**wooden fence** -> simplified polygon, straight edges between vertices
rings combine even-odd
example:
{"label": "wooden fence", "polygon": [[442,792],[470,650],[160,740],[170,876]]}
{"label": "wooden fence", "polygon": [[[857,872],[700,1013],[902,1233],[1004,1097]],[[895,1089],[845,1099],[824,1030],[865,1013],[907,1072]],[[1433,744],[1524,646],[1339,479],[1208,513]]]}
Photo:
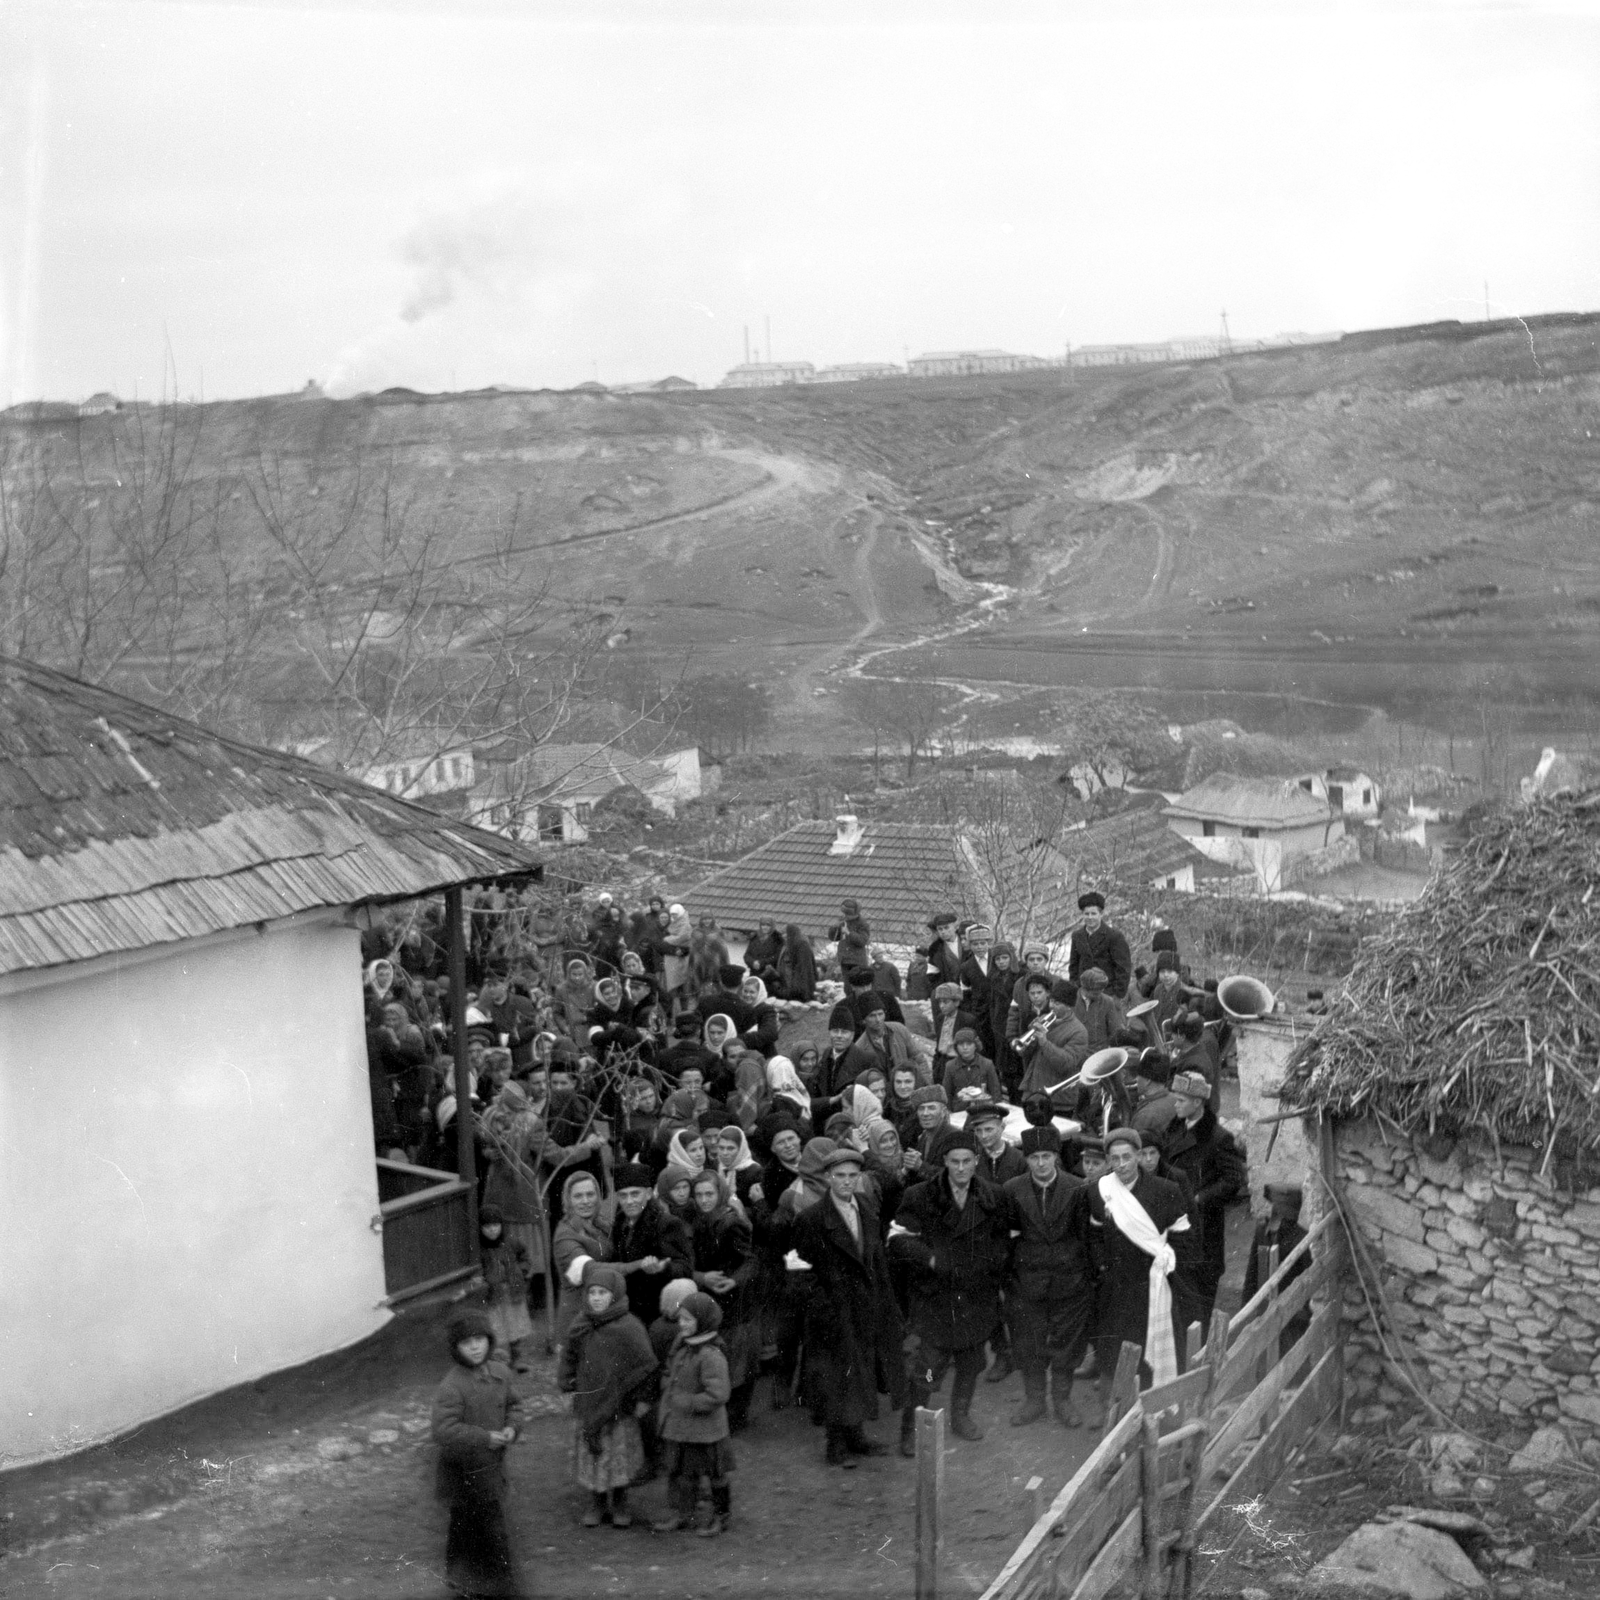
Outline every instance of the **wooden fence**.
{"label": "wooden fence", "polygon": [[476,1269],[476,1248],[470,1203],[472,1186],[453,1174],[378,1157],[379,1212],[372,1219],[373,1228],[382,1233],[387,1303],[393,1304],[470,1276]]}
{"label": "wooden fence", "polygon": [[[1265,1492],[1318,1425],[1338,1406],[1342,1393],[1339,1280],[1344,1255],[1344,1239],[1331,1211],[1282,1262],[1264,1252],[1261,1290],[1232,1319],[1217,1311],[1203,1343],[1198,1324],[1189,1329],[1186,1371],[1167,1385],[1137,1392],[1138,1347],[1125,1344],[1112,1386],[1110,1425],[1094,1451],[1040,1515],[984,1595],[982,1600],[1100,1600],[1120,1584],[1136,1585],[1142,1600],[1189,1596],[1193,1592],[1198,1534],[1220,1510]],[[918,1600],[932,1600],[937,1593],[937,1569],[925,1574],[919,1561]]]}

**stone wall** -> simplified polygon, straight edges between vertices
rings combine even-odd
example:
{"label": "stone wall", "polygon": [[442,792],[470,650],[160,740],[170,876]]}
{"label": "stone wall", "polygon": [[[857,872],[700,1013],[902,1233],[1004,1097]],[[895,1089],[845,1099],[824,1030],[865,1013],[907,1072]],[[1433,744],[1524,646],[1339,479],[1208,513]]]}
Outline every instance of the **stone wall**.
{"label": "stone wall", "polygon": [[[1415,1365],[1441,1409],[1465,1423],[1472,1413],[1500,1415],[1532,1423],[1561,1420],[1586,1433],[1600,1433],[1600,1188],[1571,1192],[1538,1175],[1541,1152],[1505,1147],[1462,1141],[1447,1153],[1423,1140],[1412,1142],[1371,1121],[1340,1127],[1335,1146],[1349,1204],[1386,1271],[1384,1286]],[[1386,1369],[1360,1287],[1352,1278],[1345,1286],[1347,1392],[1357,1403],[1405,1398]]]}

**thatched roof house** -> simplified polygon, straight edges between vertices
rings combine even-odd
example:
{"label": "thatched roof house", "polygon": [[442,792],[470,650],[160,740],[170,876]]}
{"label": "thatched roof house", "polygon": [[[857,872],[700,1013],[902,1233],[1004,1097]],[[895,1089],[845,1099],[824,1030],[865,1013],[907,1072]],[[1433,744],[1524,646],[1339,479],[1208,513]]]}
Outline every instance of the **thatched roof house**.
{"label": "thatched roof house", "polygon": [[[1330,1184],[1357,1233],[1356,1265],[1382,1286],[1353,1325],[1346,1347],[1348,1390],[1379,1407],[1403,1399],[1406,1383],[1426,1387],[1434,1403],[1464,1423],[1495,1418],[1600,1431],[1600,1375],[1592,1370],[1600,1337],[1600,895],[1600,791],[1547,798],[1487,820],[1387,934],[1364,943],[1345,992],[1288,1061],[1280,1104],[1332,1120]],[[1382,1335],[1371,1318],[1382,1307]]]}
{"label": "thatched roof house", "polygon": [[1600,1153],[1600,896],[1600,790],[1583,797],[1565,794],[1492,817],[1385,934],[1364,946],[1346,989],[1288,1065],[1283,1103],[1346,1118],[1378,1114],[1407,1132],[1479,1133],[1492,1141],[1555,1147],[1558,1154]]}

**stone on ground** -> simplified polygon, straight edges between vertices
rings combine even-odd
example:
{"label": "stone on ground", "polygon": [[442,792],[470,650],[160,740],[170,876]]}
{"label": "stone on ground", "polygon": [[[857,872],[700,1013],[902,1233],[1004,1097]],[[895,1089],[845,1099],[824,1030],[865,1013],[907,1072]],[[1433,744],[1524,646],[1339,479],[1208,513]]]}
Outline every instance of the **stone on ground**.
{"label": "stone on ground", "polygon": [[1411,1521],[1385,1524],[1363,1524],[1312,1570],[1307,1579],[1314,1586],[1341,1586],[1375,1595],[1393,1595],[1408,1600],[1459,1600],[1459,1596],[1485,1593],[1488,1582],[1449,1535]]}
{"label": "stone on ground", "polygon": [[1573,1459],[1572,1443],[1565,1431],[1558,1426],[1548,1425],[1537,1429],[1525,1445],[1512,1456],[1509,1465],[1511,1470],[1517,1472],[1540,1472]]}

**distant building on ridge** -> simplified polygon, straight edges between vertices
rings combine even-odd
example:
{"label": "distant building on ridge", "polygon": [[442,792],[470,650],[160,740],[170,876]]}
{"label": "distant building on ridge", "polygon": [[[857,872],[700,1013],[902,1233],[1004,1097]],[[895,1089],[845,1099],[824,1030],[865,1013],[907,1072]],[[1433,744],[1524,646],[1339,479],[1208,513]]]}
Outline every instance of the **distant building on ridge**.
{"label": "distant building on ridge", "polygon": [[743,363],[732,368],[721,381],[719,387],[742,388],[776,387],[810,383],[816,370],[811,362],[784,361]]}
{"label": "distant building on ridge", "polygon": [[909,359],[907,367],[908,375],[915,378],[1016,373],[1049,367],[1052,363],[1041,357],[1014,354],[996,349],[933,352]]}

